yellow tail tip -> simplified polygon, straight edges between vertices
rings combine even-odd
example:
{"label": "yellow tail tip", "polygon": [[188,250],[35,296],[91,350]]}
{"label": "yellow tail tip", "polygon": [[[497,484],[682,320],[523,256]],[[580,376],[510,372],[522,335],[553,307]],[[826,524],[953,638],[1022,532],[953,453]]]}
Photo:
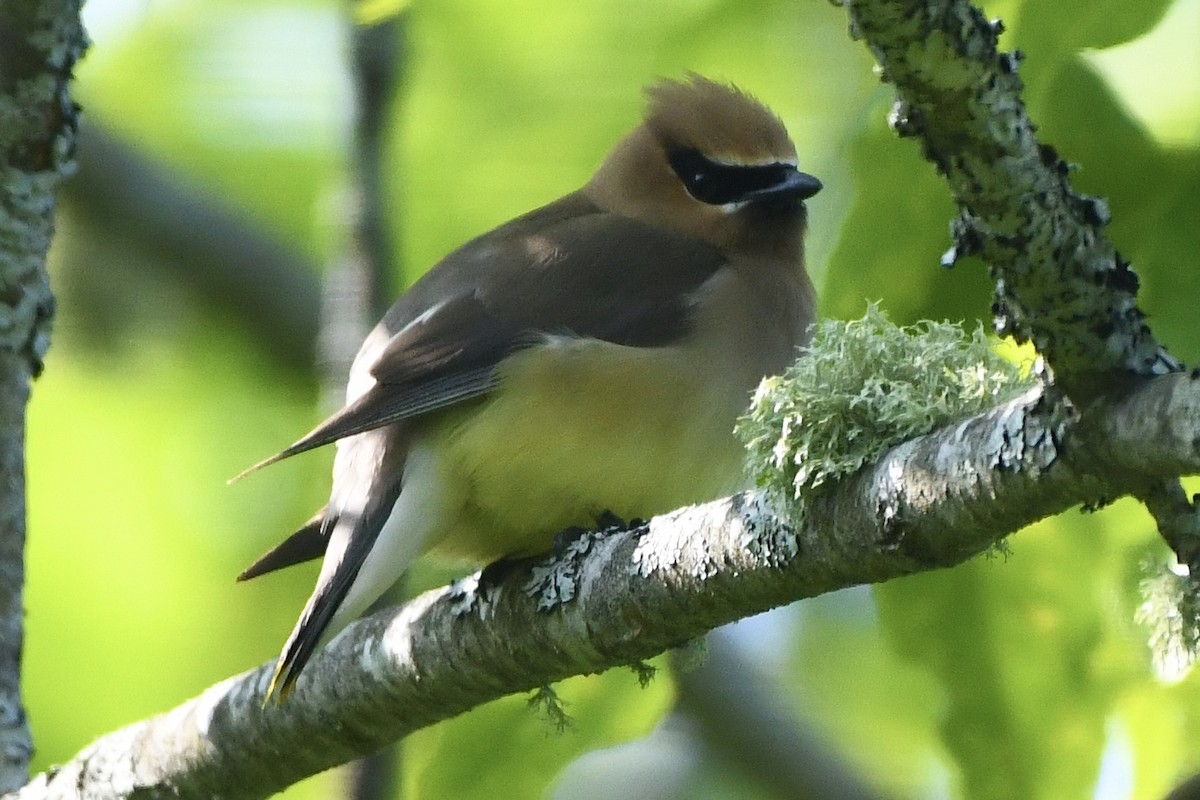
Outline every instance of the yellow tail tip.
{"label": "yellow tail tip", "polygon": [[281,706],[291,694],[295,686],[296,676],[284,674],[285,670],[282,664],[277,666],[265,693],[262,704],[264,709],[270,706]]}
{"label": "yellow tail tip", "polygon": [[271,456],[258,462],[243,470],[226,481],[226,485],[231,485],[241,480],[249,475],[262,469],[280,460],[284,457],[282,453]]}

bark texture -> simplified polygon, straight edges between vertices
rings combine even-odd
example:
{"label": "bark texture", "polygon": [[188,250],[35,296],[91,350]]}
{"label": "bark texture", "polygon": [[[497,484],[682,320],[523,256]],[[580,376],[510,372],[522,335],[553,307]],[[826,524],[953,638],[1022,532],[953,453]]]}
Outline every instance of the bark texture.
{"label": "bark texture", "polygon": [[86,45],[77,2],[16,0],[0,5],[0,791],[12,790],[26,781],[32,744],[20,693],[20,669],[23,640],[23,598],[25,527],[25,477],[24,456],[25,412],[31,379],[40,373],[48,344],[54,305],[45,265],[54,228],[55,188],[72,169],[77,110],[69,96],[70,73]]}
{"label": "bark texture", "polygon": [[[944,179],[959,210],[952,226],[954,244],[942,260],[949,266],[962,256],[979,255],[987,264],[996,286],[994,307],[998,332],[1032,342],[1052,369],[1057,389],[1083,410],[1100,396],[1119,394],[1146,377],[1179,371],[1183,366],[1156,340],[1135,300],[1139,285],[1136,273],[1102,232],[1111,217],[1105,199],[1078,194],[1069,184],[1070,167],[1051,145],[1039,142],[1021,97],[1020,53],[1000,51],[997,40],[1004,27],[966,0],[841,0],[849,13],[852,34],[864,40],[897,92],[890,120],[898,135],[915,138]],[[1183,494],[1175,474],[1148,480],[1135,494],[1149,506],[1178,561],[1200,576],[1200,508]]]}

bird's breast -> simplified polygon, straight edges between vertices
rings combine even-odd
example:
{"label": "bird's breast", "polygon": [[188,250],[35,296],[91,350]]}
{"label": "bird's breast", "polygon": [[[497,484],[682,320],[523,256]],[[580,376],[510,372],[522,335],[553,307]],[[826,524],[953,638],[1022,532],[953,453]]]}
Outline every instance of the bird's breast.
{"label": "bird's breast", "polygon": [[591,527],[599,513],[610,510],[625,519],[648,516],[729,493],[741,488],[743,452],[732,433],[736,416],[746,407],[752,387],[709,374],[689,353],[679,348],[635,348],[593,340],[553,337],[508,359],[502,366],[502,383],[493,395],[474,408],[445,417],[444,466],[459,494],[459,519],[437,547],[442,553],[484,559],[548,550],[556,533],[570,526]]}

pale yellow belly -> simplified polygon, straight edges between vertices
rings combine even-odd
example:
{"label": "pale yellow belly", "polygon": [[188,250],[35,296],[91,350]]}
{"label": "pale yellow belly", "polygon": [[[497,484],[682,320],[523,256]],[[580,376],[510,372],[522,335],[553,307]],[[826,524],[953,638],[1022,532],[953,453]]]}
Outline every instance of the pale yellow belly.
{"label": "pale yellow belly", "polygon": [[599,513],[610,510],[625,519],[650,516],[682,506],[720,497],[743,487],[743,452],[732,433],[736,416],[747,406],[752,387],[714,379],[713,368],[678,350],[623,347],[606,343],[562,340],[558,345],[529,350],[508,360],[500,388],[489,399],[442,417],[435,437],[446,493],[447,526],[431,542],[436,553],[481,561],[548,550],[556,533],[570,526],[590,527]]}

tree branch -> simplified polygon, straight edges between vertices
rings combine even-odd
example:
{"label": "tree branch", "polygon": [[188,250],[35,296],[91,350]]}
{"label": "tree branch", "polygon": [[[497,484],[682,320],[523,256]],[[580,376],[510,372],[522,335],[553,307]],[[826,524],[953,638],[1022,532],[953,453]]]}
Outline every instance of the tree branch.
{"label": "tree branch", "polygon": [[[42,776],[17,796],[24,799],[52,796],[66,786],[83,798],[127,797],[137,788],[139,798],[259,797],[495,698],[583,674],[640,662],[730,621],[832,590],[956,564],[991,547],[1018,528],[1084,501],[1136,491],[1147,484],[1146,453],[1164,476],[1200,470],[1200,417],[1181,418],[1200,404],[1200,378],[1177,374],[1152,380],[1119,401],[1100,400],[1084,419],[1067,413],[1035,390],[981,415],[905,443],[811,502],[808,520],[781,520],[756,492],[674,512],[634,529],[584,536],[557,558],[527,562],[497,587],[480,595],[463,586],[442,588],[354,624],[315,659],[294,694],[283,707],[260,707],[271,664],[224,682],[172,711],[101,738],[54,774]],[[1156,426],[1160,441],[1137,441],[1145,429],[1137,422],[1150,408],[1174,416],[1173,423]]]}
{"label": "tree branch", "polygon": [[898,134],[919,139],[925,156],[945,179],[960,212],[953,226],[955,243],[944,259],[948,266],[963,255],[981,255],[996,280],[997,327],[1021,340],[1031,340],[1055,370],[1057,381],[1078,404],[1112,386],[1113,373],[1146,376],[1177,370],[1181,366],[1153,337],[1134,301],[1139,279],[1101,231],[1110,219],[1105,200],[1075,193],[1068,182],[1069,167],[1050,146],[1039,143],[1020,95],[1019,54],[998,51],[999,22],[990,22],[967,0],[843,0],[854,32],[864,39],[898,94],[890,119]]}
{"label": "tree branch", "polygon": [[33,746],[20,693],[20,668],[23,643],[23,605],[25,520],[25,413],[31,379],[40,373],[48,344],[54,305],[45,262],[54,230],[55,188],[72,170],[78,110],[68,94],[72,70],[86,46],[77,2],[18,0],[0,6],[0,344],[0,791],[12,790],[25,782]]}
{"label": "tree branch", "polygon": [[[1140,281],[1103,232],[1110,218],[1106,200],[1076,193],[1067,180],[1071,168],[1051,146],[1039,142],[1021,97],[1020,54],[999,51],[1000,21],[990,21],[968,0],[841,0],[849,13],[852,31],[864,39],[897,92],[890,120],[899,135],[919,139],[925,156],[944,178],[959,210],[952,226],[954,245],[942,259],[948,267],[964,256],[980,255],[996,282],[996,329],[1021,341],[1031,341],[1053,369],[1056,383],[1081,409],[1102,393],[1123,391],[1132,380],[1183,369],[1155,338],[1135,300]],[[1178,560],[1200,575],[1200,551],[1195,534],[1180,535],[1184,518],[1192,530],[1199,524],[1173,474],[1148,495],[1142,494]],[[1166,497],[1175,498],[1168,511]]]}
{"label": "tree branch", "polygon": [[1162,537],[1174,552],[1179,563],[1187,567],[1194,583],[1196,578],[1200,577],[1200,510],[1193,500],[1189,500],[1179,480],[1171,479],[1154,483],[1136,495],[1154,518]]}

